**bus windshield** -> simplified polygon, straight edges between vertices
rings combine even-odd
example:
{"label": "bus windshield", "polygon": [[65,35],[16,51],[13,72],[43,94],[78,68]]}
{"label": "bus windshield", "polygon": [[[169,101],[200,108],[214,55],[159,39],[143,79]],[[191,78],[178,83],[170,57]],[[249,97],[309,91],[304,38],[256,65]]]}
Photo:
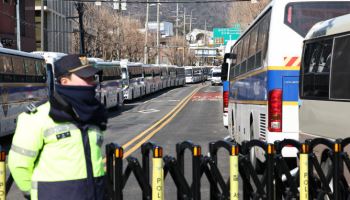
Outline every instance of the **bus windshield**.
{"label": "bus windshield", "polygon": [[186,76],[192,76],[192,69],[185,69],[185,72]]}
{"label": "bus windshield", "polygon": [[213,72],[213,75],[211,76],[216,77],[221,77],[221,73],[219,72]]}
{"label": "bus windshield", "polygon": [[346,14],[350,13],[350,2],[335,2],[330,1],[328,2],[309,2],[295,3],[291,3],[286,6],[285,12],[284,23],[295,31],[304,38],[310,29],[315,23]]}

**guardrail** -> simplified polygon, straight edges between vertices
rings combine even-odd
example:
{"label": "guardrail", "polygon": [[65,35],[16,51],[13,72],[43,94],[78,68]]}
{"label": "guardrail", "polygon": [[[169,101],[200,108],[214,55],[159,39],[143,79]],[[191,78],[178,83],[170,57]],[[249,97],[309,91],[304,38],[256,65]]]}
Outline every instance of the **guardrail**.
{"label": "guardrail", "polygon": [[[123,190],[132,172],[142,190],[142,199],[164,199],[164,180],[170,175],[177,189],[177,199],[182,200],[192,199],[197,200],[201,199],[201,179],[206,177],[210,186],[210,199],[265,199],[269,200],[290,199],[327,199],[341,200],[350,198],[350,187],[344,174],[345,170],[350,171],[350,159],[344,149],[350,142],[350,138],[333,141],[321,138],[308,140],[303,143],[293,140],[284,140],[270,144],[257,140],[246,141],[239,145],[233,142],[221,141],[209,143],[209,156],[202,156],[201,147],[189,141],[181,142],[176,145],[176,158],[168,155],[164,156],[161,147],[151,142],[145,144],[141,147],[142,157],[142,166],[134,156],[126,158],[127,166],[123,172],[123,149],[117,144],[106,145],[107,165],[108,192],[111,200],[123,199]],[[217,154],[220,149],[225,149],[228,154],[228,161],[230,165],[230,173],[229,180],[224,179],[218,167]],[[250,152],[259,147],[265,151],[265,162],[260,164],[265,166],[261,174],[250,161]],[[299,151],[297,159],[299,164],[296,169],[289,169],[288,160],[282,156],[282,149],[286,147],[294,147]],[[184,169],[185,163],[184,154],[185,150],[190,150],[192,157],[192,180],[186,179]],[[318,160],[315,150],[322,145],[325,149]],[[153,168],[150,174],[150,152],[153,152],[152,163]],[[329,162],[327,168],[322,167]],[[240,183],[243,189],[239,191]]]}

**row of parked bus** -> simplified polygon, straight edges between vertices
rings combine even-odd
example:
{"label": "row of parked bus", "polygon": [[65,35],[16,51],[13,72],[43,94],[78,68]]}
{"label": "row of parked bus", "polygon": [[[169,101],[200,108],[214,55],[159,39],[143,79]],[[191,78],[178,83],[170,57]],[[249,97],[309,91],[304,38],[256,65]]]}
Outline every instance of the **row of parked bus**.
{"label": "row of parked bus", "polygon": [[[39,102],[47,99],[50,92],[54,89],[52,85],[48,84],[48,80],[53,80],[52,77],[47,77],[52,73],[47,73],[49,69],[53,69],[53,63],[58,59],[67,54],[54,52],[36,52],[28,53],[4,48],[0,48],[0,137],[7,135],[12,134],[15,129],[18,114],[24,111],[29,104]],[[97,58],[90,58],[86,59],[82,59],[83,62],[92,64],[95,67],[101,69],[100,80],[97,98],[108,108],[120,106],[124,104],[124,99],[131,100],[153,93],[163,89],[185,85],[185,69],[181,67],[169,65],[147,65],[140,63],[134,63],[126,61],[115,61],[107,62]]]}
{"label": "row of parked bus", "polygon": [[[223,66],[223,102],[224,122],[232,139],[239,143],[255,139],[273,143],[277,140],[290,139],[299,140],[300,132],[308,137],[324,137],[333,139],[347,137],[347,119],[349,115],[349,79],[349,51],[350,15],[339,17],[340,16],[350,12],[350,1],[346,0],[338,1],[317,0],[287,0],[283,1],[273,0],[251,24],[232,47],[230,53],[225,55]],[[259,166],[265,159],[264,151],[259,148],[252,148],[250,159],[254,166]],[[292,161],[296,161],[297,149],[290,147],[285,147],[282,152],[283,156],[288,158]],[[324,21],[332,17],[338,17],[330,20]]]}
{"label": "row of parked bus", "polygon": [[213,67],[211,66],[184,66],[185,69],[186,83],[196,83],[204,81],[209,80],[211,76],[211,71]]}
{"label": "row of parked bus", "polygon": [[101,61],[97,61],[93,59],[88,59],[88,62],[97,68],[101,69],[102,73],[100,83],[100,98],[102,103],[108,108],[122,105],[124,100],[131,100],[142,97],[146,95],[154,93],[163,89],[174,87],[183,86],[185,85],[185,77],[184,68],[172,65],[157,65],[136,63],[125,61],[115,61],[109,62]]}

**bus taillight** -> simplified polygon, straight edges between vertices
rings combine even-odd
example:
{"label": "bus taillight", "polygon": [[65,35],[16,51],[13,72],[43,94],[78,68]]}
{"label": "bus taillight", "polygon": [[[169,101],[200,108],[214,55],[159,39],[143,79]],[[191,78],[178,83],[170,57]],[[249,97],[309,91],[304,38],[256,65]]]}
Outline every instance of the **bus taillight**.
{"label": "bus taillight", "polygon": [[228,112],[229,98],[229,81],[225,80],[224,82],[223,80],[223,112],[226,113]]}
{"label": "bus taillight", "polygon": [[268,107],[268,113],[269,111],[268,117],[269,115],[268,122],[268,130],[271,132],[281,132],[282,130],[282,90],[280,89],[275,89],[269,92]]}
{"label": "bus taillight", "polygon": [[229,92],[228,91],[224,91],[223,94],[223,110],[224,112],[228,112],[229,97]]}

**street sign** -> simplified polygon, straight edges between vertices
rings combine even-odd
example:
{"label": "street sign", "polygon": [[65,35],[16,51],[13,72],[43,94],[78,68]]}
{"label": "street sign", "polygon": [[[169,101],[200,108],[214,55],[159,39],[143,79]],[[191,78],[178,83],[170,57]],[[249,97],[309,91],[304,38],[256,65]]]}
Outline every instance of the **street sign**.
{"label": "street sign", "polygon": [[215,46],[217,46],[226,45],[228,40],[237,40],[239,37],[241,33],[240,25],[238,24],[237,23],[234,27],[228,28],[214,28],[213,31],[213,38]]}

